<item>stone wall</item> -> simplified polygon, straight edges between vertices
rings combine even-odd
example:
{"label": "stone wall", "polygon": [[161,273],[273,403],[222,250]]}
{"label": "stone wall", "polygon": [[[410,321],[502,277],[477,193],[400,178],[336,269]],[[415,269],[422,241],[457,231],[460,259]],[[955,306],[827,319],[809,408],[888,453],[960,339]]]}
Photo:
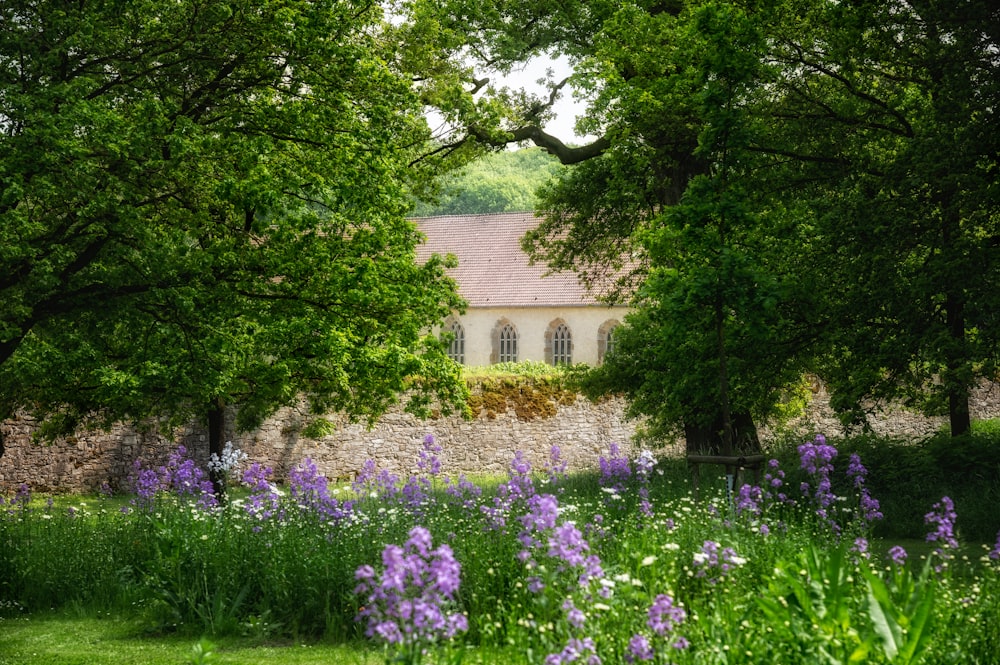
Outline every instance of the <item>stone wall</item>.
{"label": "stone wall", "polygon": [[[283,479],[290,469],[307,457],[314,460],[322,473],[331,479],[352,479],[367,459],[374,459],[380,467],[405,476],[415,471],[425,435],[431,434],[442,448],[443,473],[504,474],[516,450],[523,451],[535,468],[543,467],[552,445],[558,445],[571,469],[592,468],[613,442],[630,451],[636,424],[624,420],[624,400],[612,399],[595,404],[579,397],[570,403],[559,405],[554,416],[521,420],[512,409],[492,417],[484,413],[468,422],[456,416],[422,421],[398,411],[385,415],[373,429],[336,419],[334,434],[313,440],[300,435],[305,419],[302,410],[284,409],[255,431],[228,437],[253,460],[274,468],[276,478]],[[207,454],[207,432],[194,425],[174,432],[172,437],[119,425],[110,432],[84,432],[48,445],[31,442],[32,422],[21,418],[0,424],[7,451],[0,459],[0,494],[10,493],[22,482],[41,492],[95,491],[103,482],[122,488],[137,457],[149,463],[162,463],[177,444],[184,444],[203,465]],[[926,418],[900,408],[892,408],[879,413],[872,423],[877,433],[919,440],[946,424],[945,418]],[[803,439],[822,433],[832,436],[844,433],[819,384],[806,414],[785,426]],[[1000,417],[1000,387],[991,383],[975,392],[972,403],[973,419]],[[765,442],[773,436],[765,427],[760,434]],[[672,450],[680,455],[684,446],[678,445]]]}
{"label": "stone wall", "polygon": [[[629,447],[635,424],[623,421],[624,402],[615,398],[595,404],[579,397],[570,404],[560,405],[553,417],[522,420],[511,410],[491,417],[485,413],[470,422],[456,416],[422,421],[409,414],[393,411],[382,417],[373,429],[338,418],[334,434],[311,440],[300,435],[306,418],[301,410],[286,407],[258,429],[241,435],[230,432],[229,439],[252,460],[273,468],[277,479],[283,479],[295,465],[308,456],[329,479],[353,479],[367,459],[374,459],[380,468],[405,476],[416,471],[425,436],[431,434],[442,448],[440,455],[443,473],[504,473],[517,450],[522,451],[537,469],[544,465],[553,444],[561,446],[562,456],[573,470],[595,465],[613,442]],[[7,452],[0,459],[0,495],[24,483],[41,492],[94,491],[106,482],[117,488],[124,486],[135,459],[159,465],[178,444],[185,445],[202,465],[206,460],[208,443],[205,428],[193,426],[176,431],[172,438],[119,425],[111,432],[87,432],[49,444],[31,442],[32,421],[21,419],[1,424]]]}

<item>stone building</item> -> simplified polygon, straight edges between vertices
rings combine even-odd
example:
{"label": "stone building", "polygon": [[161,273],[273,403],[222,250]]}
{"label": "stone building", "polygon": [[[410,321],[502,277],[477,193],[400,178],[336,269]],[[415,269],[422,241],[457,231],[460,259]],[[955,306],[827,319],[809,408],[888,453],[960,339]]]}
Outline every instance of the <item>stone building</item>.
{"label": "stone building", "polygon": [[464,215],[423,218],[414,220],[427,239],[417,252],[423,260],[432,254],[453,254],[458,260],[458,267],[450,271],[468,305],[464,313],[454,313],[443,325],[455,335],[449,355],[462,364],[476,366],[508,361],[534,360],[549,363],[573,363],[600,364],[613,342],[614,330],[629,309],[623,306],[609,306],[598,301],[579,281],[574,273],[548,273],[548,268],[542,264],[532,265],[520,245],[520,239],[540,222],[532,212],[479,215]]}

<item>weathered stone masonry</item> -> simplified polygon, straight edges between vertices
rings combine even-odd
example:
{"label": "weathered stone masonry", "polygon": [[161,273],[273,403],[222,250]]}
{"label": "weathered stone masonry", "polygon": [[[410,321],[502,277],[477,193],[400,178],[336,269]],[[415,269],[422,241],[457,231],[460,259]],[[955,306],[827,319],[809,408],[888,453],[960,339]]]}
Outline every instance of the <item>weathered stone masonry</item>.
{"label": "weathered stone masonry", "polygon": [[[299,434],[306,420],[301,410],[285,408],[256,430],[240,435],[230,432],[234,446],[246,452],[251,460],[273,468],[277,479],[285,478],[289,470],[308,456],[328,478],[352,478],[369,458],[376,460],[378,467],[404,476],[416,471],[425,436],[431,434],[442,448],[440,455],[443,473],[504,473],[517,450],[521,450],[538,469],[544,465],[553,444],[559,445],[571,469],[596,465],[599,455],[606,454],[611,443],[630,444],[635,425],[623,421],[623,401],[614,399],[595,404],[578,397],[573,403],[559,406],[554,416],[522,420],[511,410],[491,415],[484,413],[469,422],[456,415],[423,421],[397,410],[384,415],[373,429],[335,418],[336,432],[318,439],[306,439]],[[6,452],[0,460],[0,493],[8,492],[25,482],[37,491],[94,491],[107,481],[113,487],[122,487],[136,458],[160,464],[179,443],[185,445],[203,465],[207,456],[207,433],[203,427],[192,426],[176,431],[172,439],[121,425],[110,432],[84,432],[48,445],[31,442],[32,422],[22,419],[2,423]]]}
{"label": "weathered stone masonry", "polygon": [[[624,420],[624,400],[612,398],[595,404],[581,397],[561,402],[548,417],[520,418],[512,407],[505,412],[483,412],[474,420],[466,421],[457,416],[423,421],[395,410],[384,416],[372,430],[339,418],[334,434],[315,440],[300,436],[305,419],[301,410],[285,408],[258,429],[242,435],[231,434],[230,439],[254,461],[273,468],[278,479],[284,479],[290,469],[307,457],[315,461],[321,472],[332,479],[351,479],[368,459],[374,459],[380,467],[405,476],[416,471],[424,437],[430,433],[442,448],[440,456],[444,473],[504,473],[517,450],[523,451],[536,469],[544,465],[552,445],[557,444],[571,469],[592,468],[613,442],[630,451],[636,424]],[[49,445],[31,442],[32,421],[21,419],[0,423],[7,451],[0,460],[0,494],[10,493],[22,482],[41,492],[95,491],[104,481],[121,488],[137,458],[160,464],[178,444],[186,445],[203,465],[207,456],[207,431],[195,425],[177,431],[172,438],[119,425],[110,432],[85,432]],[[882,412],[874,423],[877,433],[917,440],[944,426],[945,418],[925,418],[899,408]],[[817,433],[832,435],[843,433],[823,390],[818,390],[806,414],[786,426],[805,438]],[[991,383],[976,391],[971,402],[974,419],[1000,417],[1000,387]],[[770,436],[765,428],[761,433],[765,442]]]}

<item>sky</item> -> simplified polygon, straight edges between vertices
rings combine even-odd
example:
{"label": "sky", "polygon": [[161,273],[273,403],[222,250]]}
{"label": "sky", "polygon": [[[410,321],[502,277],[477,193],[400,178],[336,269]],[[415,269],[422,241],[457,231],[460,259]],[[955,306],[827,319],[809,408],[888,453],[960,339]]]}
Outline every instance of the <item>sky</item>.
{"label": "sky", "polygon": [[[565,60],[554,60],[547,58],[540,58],[532,61],[519,70],[514,72],[493,82],[498,85],[505,85],[513,89],[522,88],[538,93],[543,93],[543,87],[537,84],[537,80],[545,78],[546,69],[552,67],[554,80],[559,80],[570,74],[570,67]],[[567,144],[583,144],[594,137],[578,136],[574,130],[576,117],[584,113],[584,105],[574,99],[569,89],[564,89],[562,96],[553,107],[556,116],[543,127],[546,132],[555,136]],[[432,114],[427,117],[433,126],[437,126],[441,121]]]}
{"label": "sky", "polygon": [[[522,88],[541,93],[543,88],[535,82],[539,79],[545,77],[546,69],[551,67],[557,81],[572,73],[568,64],[564,59],[538,58],[530,62],[523,70],[513,72],[502,79],[503,83],[512,88]],[[574,127],[576,117],[584,112],[584,105],[574,100],[569,89],[564,89],[563,94],[554,107],[557,117],[544,126],[545,131],[568,143],[581,143],[586,139],[575,134]]]}

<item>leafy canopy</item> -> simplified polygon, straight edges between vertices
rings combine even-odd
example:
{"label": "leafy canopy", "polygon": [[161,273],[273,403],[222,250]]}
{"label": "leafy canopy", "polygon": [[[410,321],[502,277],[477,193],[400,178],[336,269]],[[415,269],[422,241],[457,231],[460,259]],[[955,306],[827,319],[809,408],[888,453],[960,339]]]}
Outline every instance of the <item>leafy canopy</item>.
{"label": "leafy canopy", "polygon": [[227,1],[128,2],[9,2],[0,7],[0,401],[4,416],[21,407],[34,411],[60,432],[91,416],[101,422],[163,414],[174,423],[233,401],[240,403],[240,425],[247,428],[304,393],[317,413],[333,408],[373,418],[407,390],[418,412],[433,398],[453,405],[463,397],[457,370],[427,331],[461,303],[439,257],[417,265],[414,249],[420,235],[406,218],[411,193],[433,174],[433,160],[416,160],[430,135],[404,57],[393,48],[397,28],[385,20],[379,6],[353,0]]}

